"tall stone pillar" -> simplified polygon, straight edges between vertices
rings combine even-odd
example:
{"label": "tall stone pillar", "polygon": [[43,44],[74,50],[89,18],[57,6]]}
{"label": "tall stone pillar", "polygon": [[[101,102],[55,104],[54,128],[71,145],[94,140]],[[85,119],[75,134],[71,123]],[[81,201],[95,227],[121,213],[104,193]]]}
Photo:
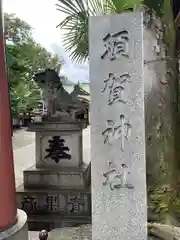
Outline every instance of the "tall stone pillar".
{"label": "tall stone pillar", "polygon": [[2,4],[2,0],[0,0],[0,239],[13,239],[11,240],[20,239],[28,239],[26,224],[27,217],[25,213],[21,211],[17,212],[16,199],[15,183],[14,170],[13,160],[12,143],[11,132],[10,111],[10,107],[8,89],[8,83],[6,69],[5,59],[4,38],[3,23]]}

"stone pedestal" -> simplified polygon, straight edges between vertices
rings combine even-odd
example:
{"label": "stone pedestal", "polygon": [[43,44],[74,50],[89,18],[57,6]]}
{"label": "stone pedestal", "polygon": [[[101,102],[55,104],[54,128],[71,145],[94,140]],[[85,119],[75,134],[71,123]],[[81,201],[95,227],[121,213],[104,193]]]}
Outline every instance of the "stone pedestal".
{"label": "stone pedestal", "polygon": [[[82,165],[82,126],[78,122],[66,123],[45,123],[41,122],[43,123],[38,123],[31,126],[30,130],[36,132],[36,167],[39,168],[54,168],[56,169],[62,167],[78,167]],[[46,156],[48,155],[49,141],[53,140],[54,139],[59,145],[62,144],[69,149],[65,150],[65,154],[66,153],[61,159],[57,164],[56,161],[51,160]]]}
{"label": "stone pedestal", "polygon": [[25,212],[21,210],[18,210],[17,213],[17,220],[16,224],[15,224],[11,227],[4,231],[0,232],[0,240],[28,240],[28,231],[27,220],[27,216]]}
{"label": "stone pedestal", "polygon": [[36,138],[36,156],[35,165],[24,171],[24,184],[17,189],[17,199],[18,207],[24,210],[28,215],[29,230],[38,230],[45,229],[49,230],[53,228],[68,226],[77,226],[75,225],[90,223],[91,215],[91,196],[89,188],[89,184],[86,178],[86,174],[88,177],[87,165],[83,163],[82,154],[82,131],[84,126],[77,122],[43,122],[33,124],[29,127],[29,131],[34,131]]}

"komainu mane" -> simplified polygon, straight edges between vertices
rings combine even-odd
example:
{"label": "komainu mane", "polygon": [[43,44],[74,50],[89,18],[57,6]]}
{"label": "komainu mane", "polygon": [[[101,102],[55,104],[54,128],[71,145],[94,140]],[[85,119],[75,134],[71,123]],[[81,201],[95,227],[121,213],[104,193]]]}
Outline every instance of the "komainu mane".
{"label": "komainu mane", "polygon": [[71,119],[76,119],[76,117],[84,112],[84,105],[77,98],[77,94],[78,96],[77,90],[80,91],[80,87],[79,89],[74,89],[74,91],[70,94],[65,90],[61,81],[61,79],[55,70],[51,69],[46,69],[45,71],[37,73],[34,76],[34,80],[41,89],[42,89],[43,93],[43,99],[45,102],[47,108],[47,112],[49,116],[56,117],[64,118],[65,116],[70,118]]}

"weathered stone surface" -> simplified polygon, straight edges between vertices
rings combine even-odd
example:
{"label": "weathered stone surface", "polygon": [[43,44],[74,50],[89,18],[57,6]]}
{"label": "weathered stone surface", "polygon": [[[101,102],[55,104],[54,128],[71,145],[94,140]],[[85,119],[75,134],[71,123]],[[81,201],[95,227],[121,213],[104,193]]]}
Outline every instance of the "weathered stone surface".
{"label": "weathered stone surface", "polygon": [[[37,169],[33,167],[24,171],[25,183],[25,188],[23,184],[17,188],[17,205],[28,213],[28,225],[29,229],[34,230],[50,229],[68,226],[74,226],[82,224],[86,224],[91,222],[91,193],[89,187],[85,186],[85,167],[89,162],[89,129],[86,129],[84,137],[84,158],[87,164],[76,167],[45,168]],[[69,124],[65,123],[62,124],[52,123],[52,125],[48,123],[34,125],[33,131],[34,130],[39,133],[45,131],[43,127],[47,125],[47,131],[54,132],[58,131],[62,133],[71,134],[78,133],[82,131],[81,125],[74,123]],[[23,168],[21,168],[21,174],[23,174],[22,170],[27,166],[26,160],[27,158],[29,162],[29,154],[32,160],[35,157],[33,149],[29,151],[33,153],[31,156],[27,151],[28,155],[26,157],[26,150],[21,152],[15,160],[19,161],[19,158],[25,164]],[[25,157],[21,159],[23,154]],[[28,180],[28,175],[30,176]]]}
{"label": "weathered stone surface", "polygon": [[68,119],[67,116],[70,119],[75,119],[75,113],[79,111],[83,110],[84,106],[83,105],[77,98],[72,96],[65,90],[63,86],[60,78],[56,72],[52,69],[46,69],[44,72],[36,73],[34,77],[35,82],[36,82],[43,91],[43,96],[45,101],[47,105],[47,109],[48,115],[55,116],[59,116],[59,119]]}
{"label": "weathered stone surface", "polygon": [[[175,34],[175,30],[173,24],[171,24],[172,19],[173,19],[168,7],[164,8],[162,19],[158,18],[155,13],[150,13],[149,9],[145,9],[145,16],[146,20],[144,30],[144,77],[145,99],[146,138],[146,144],[147,180],[149,204],[149,211],[148,215],[159,221],[166,222],[170,222],[169,215],[174,215],[174,210],[178,208],[172,205],[177,195],[175,192],[179,190],[177,186],[179,185],[179,158],[176,151],[180,149],[176,145],[179,141],[179,137],[175,134],[180,132],[177,128],[177,121],[178,91],[179,81],[177,78],[177,58],[175,52],[176,39],[174,38]],[[158,216],[153,216],[153,212],[159,207]],[[166,28],[163,27],[170,24],[172,26],[170,31]],[[163,191],[163,198],[161,194]],[[158,206],[165,206],[162,208]]]}
{"label": "weathered stone surface", "polygon": [[29,125],[28,131],[33,132],[51,131],[78,131],[83,129],[87,127],[88,126],[84,123],[75,121],[67,122],[69,121],[64,122],[66,121],[62,122],[38,122],[30,124]]}
{"label": "weathered stone surface", "polygon": [[[74,239],[81,240],[92,240],[92,227],[89,223],[88,225],[84,225],[77,227],[69,228],[55,229],[50,232],[49,236],[49,240],[76,240]],[[154,226],[154,230],[156,233],[155,235],[155,233],[148,236],[148,240],[179,240],[180,238],[180,228],[175,228],[172,226],[163,225],[157,224],[151,224]],[[149,232],[153,232],[153,230]]]}
{"label": "weathered stone surface", "polygon": [[72,228],[68,228],[56,229],[52,230],[49,235],[49,240],[82,240],[91,240],[92,238],[92,236],[91,225],[80,225],[82,226]]}
{"label": "weathered stone surface", "polygon": [[46,215],[48,213],[57,213],[61,215],[62,216],[90,216],[91,210],[90,206],[91,204],[91,199],[90,192],[87,191],[89,190],[77,190],[73,189],[65,190],[66,189],[61,190],[41,189],[25,189],[21,185],[17,190],[18,193],[17,198],[17,203],[19,208],[23,209],[26,213],[30,214],[34,214],[43,213]]}
{"label": "weathered stone surface", "polygon": [[[82,163],[82,131],[70,132],[63,131],[49,132],[43,131],[45,132],[36,132],[36,167],[39,168],[55,168],[66,167],[79,167]],[[64,147],[67,149],[62,151],[65,155],[65,156],[60,158],[58,162],[57,162],[50,157],[48,157],[49,153],[48,150],[50,147],[50,141],[54,141],[53,138],[57,138],[59,140],[59,146],[60,148]],[[64,141],[62,143],[60,141]],[[64,145],[61,147],[60,145]]]}
{"label": "weathered stone surface", "polygon": [[154,223],[150,223],[148,224],[149,230],[149,232],[154,235],[158,237],[163,240],[180,240],[180,228],[178,227],[171,226],[169,225]]}
{"label": "weathered stone surface", "polygon": [[82,189],[75,189],[75,188],[67,190],[68,189],[59,189],[53,190],[50,188],[24,189],[23,185],[17,188],[17,206],[28,214],[28,222],[30,230],[41,230],[42,228],[49,229],[61,227],[66,226],[74,226],[74,224],[85,224],[91,222],[91,195],[90,190]]}
{"label": "weathered stone surface", "polygon": [[147,219],[146,192],[145,140],[144,98],[143,69],[143,22],[141,13],[129,13],[127,14],[114,14],[109,16],[97,17],[91,18],[89,35],[90,41],[90,65],[91,97],[92,101],[91,106],[91,159],[92,169],[91,173],[92,195],[92,228],[93,240],[107,240],[111,239],[134,240],[143,240],[147,239],[147,230],[146,223]]}
{"label": "weathered stone surface", "polygon": [[[54,123],[49,122],[45,122],[41,123],[31,124],[28,131],[36,131],[36,167],[39,168],[55,168],[55,169],[63,167],[79,167],[83,164],[82,149],[82,131],[85,125],[76,121],[72,122],[52,122]],[[52,158],[52,154],[49,154],[50,152],[54,154],[55,151],[59,153],[57,158],[56,154],[56,159]],[[52,141],[54,142],[52,145]],[[53,150],[53,152],[50,151]]]}
{"label": "weathered stone surface", "polygon": [[79,189],[83,189],[85,186],[85,181],[84,176],[86,168],[85,164],[84,167],[62,167],[59,169],[52,169],[44,168],[46,169],[40,168],[38,169],[34,166],[31,167],[23,172],[24,176],[24,187],[27,188],[35,188],[33,189],[39,188],[43,188],[60,189],[58,188],[65,189],[70,189],[74,188]]}

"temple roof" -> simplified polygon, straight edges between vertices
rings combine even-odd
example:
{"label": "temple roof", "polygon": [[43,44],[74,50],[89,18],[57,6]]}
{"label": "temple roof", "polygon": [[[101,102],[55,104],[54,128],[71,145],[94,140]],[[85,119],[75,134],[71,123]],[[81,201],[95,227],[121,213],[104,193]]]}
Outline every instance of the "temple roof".
{"label": "temple roof", "polygon": [[[75,84],[73,83],[69,84],[71,83],[66,84],[68,83],[64,83],[63,86],[68,93],[71,93],[74,89]],[[87,83],[79,83],[80,88],[81,88],[88,93],[90,93],[90,88],[89,83],[85,82]]]}

